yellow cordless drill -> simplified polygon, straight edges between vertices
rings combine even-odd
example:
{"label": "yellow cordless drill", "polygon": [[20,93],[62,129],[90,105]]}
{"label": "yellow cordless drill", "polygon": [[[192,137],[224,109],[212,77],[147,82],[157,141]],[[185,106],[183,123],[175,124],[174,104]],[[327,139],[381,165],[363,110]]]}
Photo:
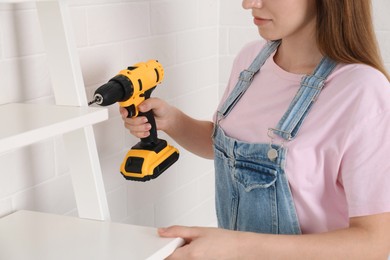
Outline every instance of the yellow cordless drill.
{"label": "yellow cordless drill", "polygon": [[157,130],[154,116],[151,110],[145,113],[139,112],[137,108],[140,103],[149,98],[157,85],[161,83],[164,77],[164,71],[162,66],[157,60],[151,60],[145,63],[141,62],[122,70],[118,74],[96,90],[94,94],[94,100],[88,103],[90,105],[94,103],[103,106],[107,106],[119,102],[120,106],[126,108],[128,112],[128,117],[145,116],[151,125],[150,134],[147,138],[143,138],[129,150],[121,165],[120,171],[127,180],[146,181],[156,178],[179,159],[179,152],[175,147],[168,145],[166,141],[157,137]]}

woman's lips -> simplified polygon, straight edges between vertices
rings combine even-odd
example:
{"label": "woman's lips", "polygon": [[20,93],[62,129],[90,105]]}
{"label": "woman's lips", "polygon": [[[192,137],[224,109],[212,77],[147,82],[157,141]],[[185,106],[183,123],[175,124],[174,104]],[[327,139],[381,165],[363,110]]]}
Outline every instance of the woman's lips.
{"label": "woman's lips", "polygon": [[258,17],[254,17],[254,24],[258,25],[256,26],[261,26],[265,25],[273,20],[269,19],[267,19]]}

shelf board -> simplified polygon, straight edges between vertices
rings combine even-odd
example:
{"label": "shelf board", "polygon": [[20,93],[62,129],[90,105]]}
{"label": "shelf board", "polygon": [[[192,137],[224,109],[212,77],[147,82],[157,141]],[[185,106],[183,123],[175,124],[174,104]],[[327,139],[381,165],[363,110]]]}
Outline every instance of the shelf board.
{"label": "shelf board", "polygon": [[29,104],[11,103],[9,104],[0,105],[0,118],[2,122],[2,126],[0,129],[0,153],[27,145],[49,138],[101,122],[108,119],[108,112],[106,108],[88,107],[58,106],[56,105]]}
{"label": "shelf board", "polygon": [[173,252],[173,250],[183,244],[182,238],[162,238],[158,236],[155,228],[131,225],[119,223],[82,219],[73,217],[22,210],[0,219],[0,259],[14,260],[21,259],[41,260],[62,259],[89,259],[100,260],[113,259],[117,260],[140,259],[146,259],[151,260],[164,259]]}

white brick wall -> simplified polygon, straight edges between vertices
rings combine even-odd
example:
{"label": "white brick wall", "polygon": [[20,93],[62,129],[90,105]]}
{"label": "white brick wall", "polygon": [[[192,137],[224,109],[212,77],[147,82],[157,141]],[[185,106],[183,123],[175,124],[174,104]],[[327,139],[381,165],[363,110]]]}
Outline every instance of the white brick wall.
{"label": "white brick wall", "polygon": [[381,52],[384,62],[388,71],[390,71],[390,19],[389,15],[390,11],[390,0],[373,0],[373,9],[375,18],[374,23]]}
{"label": "white brick wall", "polygon": [[[128,65],[150,59],[157,59],[164,65],[166,72],[164,83],[157,88],[154,95],[165,99],[197,118],[210,119],[218,102],[218,95],[223,89],[228,79],[231,63],[234,56],[243,44],[258,37],[256,28],[252,25],[250,13],[241,9],[241,1],[197,0],[192,1],[174,0],[69,0],[72,21],[87,93],[90,98],[95,89]],[[180,147],[181,156],[178,162],[156,180],[145,183],[128,182],[120,174],[118,168],[128,148],[138,141],[127,133],[118,114],[118,105],[112,105],[109,120],[94,126],[103,175],[113,221],[154,226],[163,226],[172,224],[209,225],[215,222],[213,163],[190,154]],[[19,209],[27,209],[64,214],[77,215],[76,207],[63,144],[60,136],[30,146],[5,153],[0,155],[0,217]],[[34,4],[0,4],[0,104],[12,102],[53,102],[45,54]],[[374,0],[376,26],[385,63],[390,67],[390,22],[388,14],[390,8],[388,0]],[[167,136],[161,133],[160,137],[165,138],[174,144]],[[6,122],[1,122],[2,127],[6,127]]]}

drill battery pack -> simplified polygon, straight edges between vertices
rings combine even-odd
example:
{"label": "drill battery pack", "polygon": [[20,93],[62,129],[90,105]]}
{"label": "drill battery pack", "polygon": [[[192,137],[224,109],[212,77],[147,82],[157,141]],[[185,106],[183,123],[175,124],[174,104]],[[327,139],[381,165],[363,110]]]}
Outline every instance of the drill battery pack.
{"label": "drill battery pack", "polygon": [[157,139],[157,143],[152,145],[148,145],[141,142],[138,143],[129,150],[121,166],[121,173],[127,180],[140,181],[144,182],[156,178],[160,175],[174,163],[178,160],[179,156],[179,152],[174,146],[168,145],[166,141],[162,139]]}

